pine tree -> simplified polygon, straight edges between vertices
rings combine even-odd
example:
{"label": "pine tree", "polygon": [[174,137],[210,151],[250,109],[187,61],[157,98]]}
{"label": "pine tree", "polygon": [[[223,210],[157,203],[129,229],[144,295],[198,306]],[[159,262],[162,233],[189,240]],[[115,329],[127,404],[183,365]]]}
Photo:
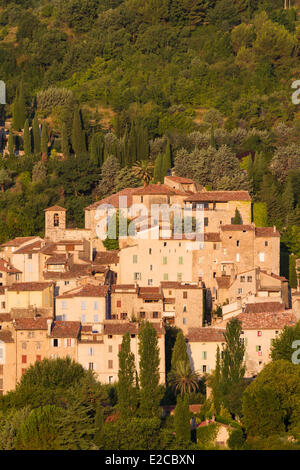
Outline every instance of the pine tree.
{"label": "pine tree", "polygon": [[72,145],[74,152],[77,156],[85,153],[86,151],[85,133],[82,126],[81,115],[80,109],[76,108],[74,112],[73,119],[72,135],[71,139]]}
{"label": "pine tree", "polygon": [[239,211],[236,207],[235,211],[235,215],[232,221],[232,224],[237,225],[241,225],[242,223],[242,219]]}
{"label": "pine tree", "polygon": [[14,136],[12,130],[13,129],[10,129],[8,139],[8,151],[10,156],[13,156],[14,154]]}
{"label": "pine tree", "polygon": [[63,155],[65,159],[69,158],[70,154],[69,140],[68,137],[67,131],[67,127],[65,123],[64,122],[62,126],[61,141],[61,148]]}
{"label": "pine tree", "polygon": [[159,386],[160,378],[159,365],[160,367],[160,360],[157,333],[153,326],[148,322],[143,322],[140,327],[139,340],[139,360],[140,371],[139,375],[140,397],[140,402],[139,413],[141,417],[148,418],[158,416],[159,412],[159,405],[163,395],[161,387]]}
{"label": "pine tree", "polygon": [[172,353],[171,366],[171,370],[175,370],[176,368],[177,363],[180,361],[189,363],[189,357],[188,355],[186,342],[183,333],[181,329],[177,334],[176,339]]}
{"label": "pine tree", "polygon": [[177,397],[177,402],[175,410],[174,419],[174,424],[176,435],[176,441],[179,443],[188,443],[191,439],[190,419],[189,404],[188,395],[186,395],[182,398],[179,394]]}
{"label": "pine tree", "polygon": [[34,148],[34,152],[36,155],[40,154],[41,150],[41,141],[39,125],[37,114],[35,114],[33,121],[33,127],[32,125],[33,131],[33,136]]}
{"label": "pine tree", "polygon": [[29,123],[27,118],[24,125],[24,154],[26,155],[30,155],[31,153],[31,138],[29,128]]}
{"label": "pine tree", "polygon": [[103,432],[104,420],[103,407],[100,402],[97,405],[95,419],[95,427],[96,429],[94,437],[94,441],[98,448],[100,448],[103,442]]}
{"label": "pine tree", "polygon": [[294,255],[292,253],[289,257],[289,284],[291,288],[296,289],[297,287],[297,282],[296,263],[296,259]]}
{"label": "pine tree", "polygon": [[130,344],[130,334],[127,332],[123,337],[121,348],[118,356],[119,360],[118,383],[117,387],[118,397],[118,409],[121,419],[127,419],[131,417],[136,413],[137,405],[137,392],[135,384],[135,377],[136,373],[135,364],[135,359],[134,355],[131,351]]}
{"label": "pine tree", "polygon": [[284,210],[285,218],[286,221],[288,225],[289,224],[289,220],[293,213],[294,207],[294,193],[291,178],[288,178],[284,191],[282,195],[282,206]]}
{"label": "pine tree", "polygon": [[41,144],[42,160],[46,160],[48,155],[48,143],[47,130],[47,126],[45,122],[44,123],[42,127],[41,140]]}

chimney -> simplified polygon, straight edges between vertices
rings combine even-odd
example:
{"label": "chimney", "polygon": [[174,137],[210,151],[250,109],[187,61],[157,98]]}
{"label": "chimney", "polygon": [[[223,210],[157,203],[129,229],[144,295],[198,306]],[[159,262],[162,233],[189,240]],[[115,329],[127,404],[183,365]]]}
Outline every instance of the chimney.
{"label": "chimney", "polygon": [[47,319],[47,333],[49,337],[51,334],[52,324],[53,320],[51,319]]}

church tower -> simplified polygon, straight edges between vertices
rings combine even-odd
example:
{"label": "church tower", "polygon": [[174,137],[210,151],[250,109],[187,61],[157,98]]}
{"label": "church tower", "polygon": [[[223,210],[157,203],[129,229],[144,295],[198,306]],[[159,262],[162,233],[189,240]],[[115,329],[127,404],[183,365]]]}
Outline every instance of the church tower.
{"label": "church tower", "polygon": [[66,229],[66,209],[60,206],[56,205],[48,208],[44,210],[45,212],[45,237],[53,241],[58,241],[64,238],[64,233]]}

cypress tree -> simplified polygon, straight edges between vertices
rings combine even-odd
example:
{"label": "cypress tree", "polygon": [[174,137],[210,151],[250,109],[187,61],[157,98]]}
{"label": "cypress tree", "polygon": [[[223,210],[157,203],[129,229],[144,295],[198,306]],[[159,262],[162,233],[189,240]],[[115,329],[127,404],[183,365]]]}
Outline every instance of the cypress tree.
{"label": "cypress tree", "polygon": [[136,134],[135,125],[132,121],[131,126],[131,128],[129,133],[128,142],[128,162],[129,166],[131,166],[138,160],[137,155],[137,144],[136,139],[137,141]]}
{"label": "cypress tree", "polygon": [[104,419],[103,408],[100,402],[97,405],[95,419],[95,425],[96,431],[94,436],[94,440],[95,444],[100,448],[103,442],[103,434],[104,428],[103,430],[104,423]]}
{"label": "cypress tree", "polygon": [[61,141],[61,148],[64,158],[67,159],[70,155],[69,141],[67,131],[67,127],[65,123],[64,122],[62,126]]}
{"label": "cypress tree", "polygon": [[288,178],[284,191],[282,195],[282,205],[284,210],[285,218],[286,222],[289,223],[289,219],[293,212],[294,208],[294,193],[291,178]]}
{"label": "cypress tree", "polygon": [[296,259],[294,255],[292,253],[289,257],[289,283],[291,288],[296,289],[297,287],[297,282],[296,263]]}
{"label": "cypress tree", "polygon": [[155,160],[154,167],[153,178],[155,183],[162,182],[162,154],[159,153]]}
{"label": "cypress tree", "polygon": [[140,372],[139,376],[140,396],[140,402],[139,413],[141,417],[148,418],[158,416],[160,408],[159,407],[161,399],[163,395],[161,387],[159,386],[160,378],[160,374],[159,370],[160,360],[158,342],[156,330],[154,328],[149,322],[143,322],[140,327],[139,342],[139,360]]}
{"label": "cypress tree", "polygon": [[182,398],[179,394],[177,397],[177,402],[175,410],[174,419],[174,424],[176,435],[176,441],[179,443],[188,443],[191,439],[190,419],[189,404],[188,395],[186,395]]}
{"label": "cypress tree", "polygon": [[29,127],[28,119],[26,119],[24,126],[24,154],[26,155],[30,155],[31,153],[31,138],[30,134]]}
{"label": "cypress tree", "polygon": [[19,128],[22,130],[26,119],[26,112],[25,101],[23,87],[22,81],[19,89],[18,106],[18,114]]}
{"label": "cypress tree", "polygon": [[233,219],[232,220],[232,224],[239,225],[243,224],[242,223],[242,219],[239,211],[236,207],[235,211],[235,215]]}
{"label": "cypress tree", "polygon": [[180,330],[177,334],[176,339],[172,353],[171,366],[171,370],[175,370],[176,368],[177,363],[180,361],[189,363],[189,357],[187,352],[187,348],[184,336],[182,330]]}
{"label": "cypress tree", "polygon": [[72,145],[74,152],[77,156],[86,152],[86,149],[85,134],[82,126],[80,109],[76,108],[74,112],[73,119],[72,135],[71,139]]}
{"label": "cypress tree", "polygon": [[45,122],[42,127],[41,140],[41,144],[42,158],[43,160],[47,159],[48,153],[48,145],[47,130],[47,126]]}
{"label": "cypress tree", "polygon": [[130,334],[127,332],[123,337],[121,348],[119,355],[119,360],[118,383],[117,387],[118,397],[118,409],[121,419],[127,419],[131,417],[135,414],[137,407],[137,392],[135,384],[136,369],[135,368],[135,359],[134,355],[131,351],[130,344]]}
{"label": "cypress tree", "polygon": [[166,149],[162,159],[162,183],[163,181],[164,176],[167,176],[168,172],[168,170],[170,170],[172,166],[171,155],[171,148],[169,140],[168,140]]}
{"label": "cypress tree", "polygon": [[14,136],[12,130],[13,129],[10,129],[8,139],[8,151],[10,156],[14,155]]}
{"label": "cypress tree", "polygon": [[41,151],[41,142],[39,124],[37,114],[35,114],[33,121],[33,126],[32,124],[33,132],[34,150],[34,152],[36,155],[40,153]]}
{"label": "cypress tree", "polygon": [[212,392],[214,407],[217,415],[220,413],[222,397],[221,390],[221,363],[220,350],[219,346],[217,346],[216,359],[216,366],[213,374],[212,383]]}

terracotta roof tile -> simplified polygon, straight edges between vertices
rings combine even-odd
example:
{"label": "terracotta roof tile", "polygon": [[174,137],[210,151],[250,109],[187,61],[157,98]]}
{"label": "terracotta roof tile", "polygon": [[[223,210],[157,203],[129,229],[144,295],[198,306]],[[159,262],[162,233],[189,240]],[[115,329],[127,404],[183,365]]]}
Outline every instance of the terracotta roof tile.
{"label": "terracotta roof tile", "polygon": [[92,284],[88,284],[80,288],[76,288],[66,292],[63,294],[55,298],[61,299],[65,298],[82,297],[105,297],[107,294],[109,288],[108,285],[97,286]]}
{"label": "terracotta roof tile", "polygon": [[[128,332],[131,334],[139,334],[139,324],[137,323],[133,323],[125,321],[121,322],[117,322],[112,320],[110,322],[109,320],[104,323],[104,334],[107,335],[123,335]],[[158,323],[152,323],[152,325],[155,329],[158,335],[159,334],[164,334],[165,332],[164,328]]]}
{"label": "terracotta roof tile", "polygon": [[150,184],[146,186],[134,190],[133,195],[181,195],[186,196],[187,194],[183,191],[178,190],[171,188],[168,186],[164,184]]}
{"label": "terracotta roof tile", "polygon": [[277,280],[288,282],[288,281],[285,277],[277,275],[278,274],[272,273],[268,273],[267,271],[261,270],[261,274],[262,273]]}
{"label": "terracotta roof tile", "polygon": [[11,274],[17,273],[21,273],[21,271],[17,269],[4,259],[2,259],[4,258],[0,259],[0,270],[1,272],[5,272]]}
{"label": "terracotta roof tile", "polygon": [[219,289],[228,289],[230,286],[231,280],[231,276],[223,276],[219,277],[216,277],[216,281]]}
{"label": "terracotta roof tile", "polygon": [[254,229],[255,229],[253,225],[245,225],[229,224],[225,224],[227,225],[222,225],[221,228],[222,231],[254,231]]}
{"label": "terracotta roof tile", "polygon": [[187,337],[189,342],[225,342],[224,335],[225,330],[224,329],[220,329],[208,327],[201,327],[199,328],[189,328],[188,331]]}
{"label": "terracotta roof tile", "polygon": [[218,233],[204,233],[204,241],[207,242],[219,242],[221,241],[220,234]]}
{"label": "terracotta roof tile", "polygon": [[92,266],[88,265],[75,264],[70,267],[70,269],[64,272],[50,272],[44,271],[43,275],[44,279],[54,280],[61,279],[74,279],[85,276],[89,275],[91,272],[91,267]]}
{"label": "terracotta roof tile", "polygon": [[249,195],[248,191],[202,191],[204,192],[199,192],[192,195],[187,198],[185,202],[205,202],[210,201],[215,202],[238,201],[251,201],[250,195]]}
{"label": "terracotta roof tile", "polygon": [[55,206],[52,206],[48,208],[44,209],[44,211],[66,211],[64,212],[68,211],[64,208],[58,205],[53,205]]}
{"label": "terracotta roof tile", "polygon": [[267,237],[265,238],[272,237],[280,237],[280,233],[277,231],[276,227],[256,227],[255,232],[257,237]]}
{"label": "terracotta roof tile", "polygon": [[0,330],[0,341],[2,341],[6,343],[12,343],[14,342],[11,331],[7,330]]}
{"label": "terracotta roof tile", "polygon": [[184,289],[182,290],[191,289],[201,289],[202,287],[197,284],[188,284],[175,281],[161,281],[161,287],[164,289]]}
{"label": "terracotta roof tile", "polygon": [[59,254],[57,253],[52,256],[51,256],[46,260],[46,264],[48,265],[52,264],[53,265],[62,264],[66,264],[68,259],[65,253],[61,253]]}
{"label": "terracotta roof tile", "polygon": [[0,322],[7,322],[11,321],[11,315],[8,313],[2,313],[4,314],[0,314]]}
{"label": "terracotta roof tile", "polygon": [[8,288],[9,291],[41,291],[54,284],[51,282],[21,282],[19,283],[14,283],[10,286]]}
{"label": "terracotta roof tile", "polygon": [[78,338],[80,331],[81,323],[77,321],[55,321],[53,324],[51,331],[51,335],[49,336],[56,338]]}
{"label": "terracotta roof tile", "polygon": [[242,322],[242,326],[243,330],[250,329],[281,329],[285,326],[292,326],[297,323],[297,319],[295,315],[292,311],[284,311],[280,312],[275,312],[253,313],[242,313],[236,317]]}
{"label": "terracotta roof tile", "polygon": [[168,178],[167,179],[181,184],[194,184],[194,181],[192,179],[176,176],[168,176],[164,178]]}
{"label": "terracotta roof tile", "polygon": [[105,265],[112,264],[118,264],[119,262],[119,254],[120,250],[113,250],[109,251],[105,251],[97,252],[95,259],[93,260],[93,264]]}
{"label": "terracotta roof tile", "polygon": [[127,188],[119,192],[101,200],[97,201],[94,203],[86,207],[85,210],[97,210],[98,207],[103,204],[109,204],[117,208],[119,208],[119,197],[122,196],[126,196],[127,198],[127,207],[130,207],[132,204],[132,195],[136,188]]}
{"label": "terracotta roof tile", "polygon": [[17,330],[47,330],[48,327],[47,318],[18,318],[14,320],[14,328]]}
{"label": "terracotta roof tile", "polygon": [[259,302],[255,303],[249,303],[245,305],[245,313],[257,313],[276,312],[281,312],[285,309],[284,304],[283,304],[279,302]]}
{"label": "terracotta roof tile", "polygon": [[13,253],[16,254],[23,254],[38,253],[42,247],[43,246],[43,242],[44,241],[40,240],[29,244],[28,244],[20,248]]}
{"label": "terracotta roof tile", "polygon": [[29,237],[17,237],[12,240],[9,241],[1,245],[1,246],[5,247],[8,246],[12,246],[17,247],[15,246],[20,246],[25,243],[31,241],[29,240],[33,240],[38,237],[34,236],[31,236]]}

